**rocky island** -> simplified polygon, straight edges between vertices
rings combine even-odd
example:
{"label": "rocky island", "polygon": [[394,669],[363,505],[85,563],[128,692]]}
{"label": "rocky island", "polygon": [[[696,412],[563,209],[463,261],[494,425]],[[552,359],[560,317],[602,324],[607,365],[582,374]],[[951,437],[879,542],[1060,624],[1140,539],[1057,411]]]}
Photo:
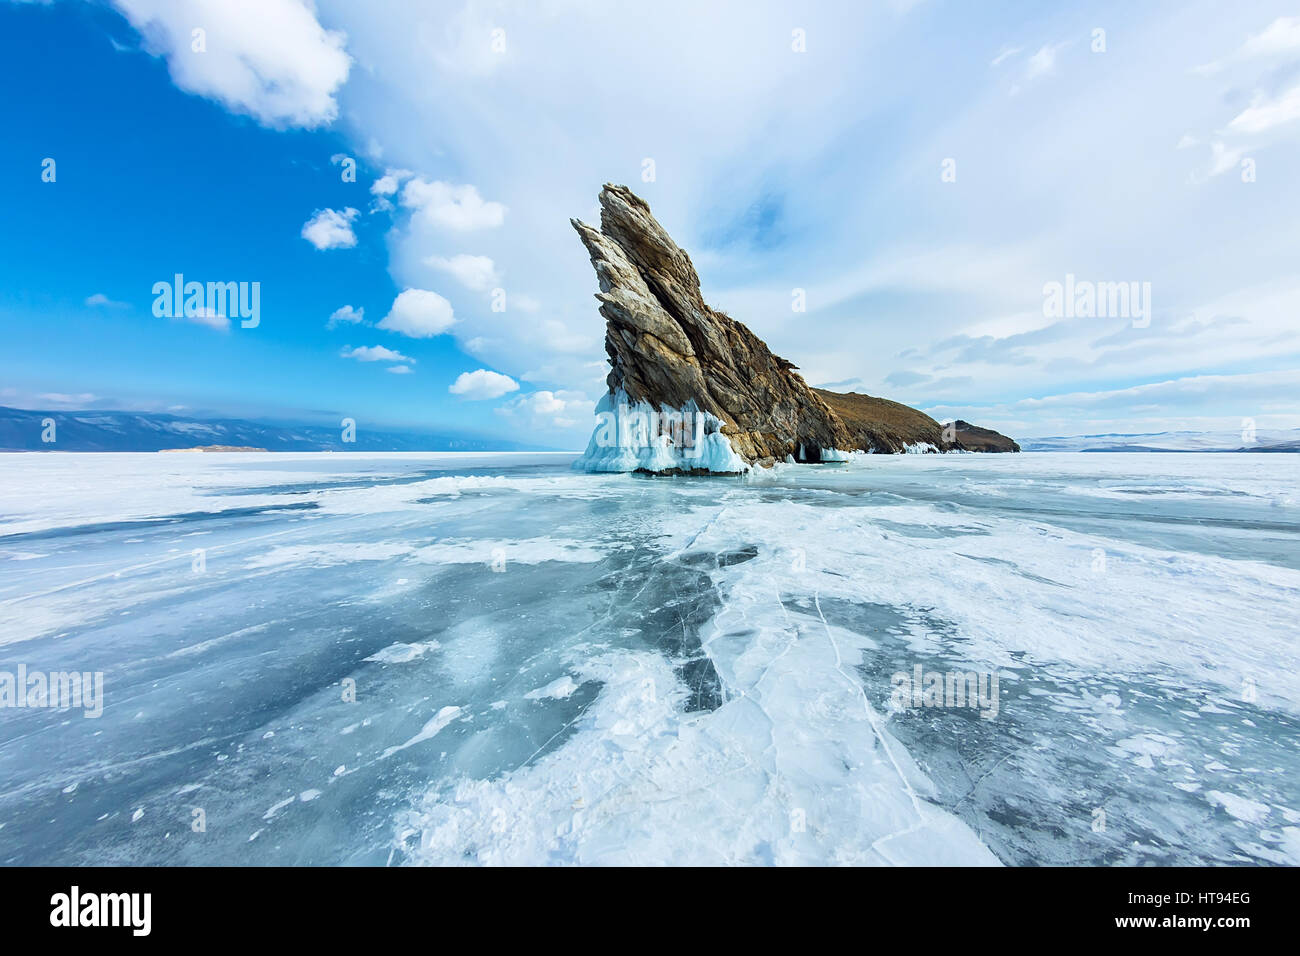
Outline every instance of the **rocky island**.
{"label": "rocky island", "polygon": [[814,462],[845,460],[851,452],[880,453],[964,451],[1020,451],[1016,443],[993,431],[958,422],[946,427],[920,411],[892,401],[855,393],[842,394],[809,387],[792,362],[776,355],[742,323],[709,307],[702,298],[698,276],[691,260],[654,218],[647,203],[624,186],[605,184],[600,194],[601,228],[571,220],[588,251],[598,279],[600,311],[607,324],[605,345],[611,367],[607,380],[609,390],[597,409],[601,420],[578,467],[599,471],[730,472],[777,461]]}

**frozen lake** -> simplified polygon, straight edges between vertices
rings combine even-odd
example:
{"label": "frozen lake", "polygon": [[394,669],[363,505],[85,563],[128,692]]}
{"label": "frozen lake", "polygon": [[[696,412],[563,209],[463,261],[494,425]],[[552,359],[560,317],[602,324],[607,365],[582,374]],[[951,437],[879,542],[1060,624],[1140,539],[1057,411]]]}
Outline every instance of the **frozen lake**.
{"label": "frozen lake", "polygon": [[[1290,454],[1057,454],[864,456],[843,465],[785,466],[737,479],[574,474],[567,454],[17,454],[0,456],[0,673],[103,672],[103,711],[0,706],[0,864],[847,863],[1300,864],[1300,458]],[[918,672],[997,677],[997,707],[899,705],[895,683]]]}

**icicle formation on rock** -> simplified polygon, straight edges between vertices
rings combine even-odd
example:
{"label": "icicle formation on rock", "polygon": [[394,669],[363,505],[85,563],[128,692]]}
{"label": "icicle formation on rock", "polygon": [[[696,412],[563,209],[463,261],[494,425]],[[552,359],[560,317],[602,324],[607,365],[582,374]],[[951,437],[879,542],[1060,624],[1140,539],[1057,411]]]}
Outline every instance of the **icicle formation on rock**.
{"label": "icicle formation on rock", "polygon": [[630,405],[626,393],[620,391],[614,395],[606,394],[597,407],[597,425],[584,455],[574,463],[574,469],[595,472],[648,471],[658,473],[738,473],[748,470],[749,464],[735,453],[726,437],[720,431],[722,422],[715,416],[700,411],[694,402],[688,402],[684,408],[655,410],[647,401]]}

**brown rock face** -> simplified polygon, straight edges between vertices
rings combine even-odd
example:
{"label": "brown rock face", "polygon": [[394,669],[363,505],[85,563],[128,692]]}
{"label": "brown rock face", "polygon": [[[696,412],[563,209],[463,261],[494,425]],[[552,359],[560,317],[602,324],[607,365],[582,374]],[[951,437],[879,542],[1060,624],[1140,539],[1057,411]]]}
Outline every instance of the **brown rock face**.
{"label": "brown rock face", "polygon": [[1020,446],[1011,439],[993,430],[976,426],[959,419],[952,423],[955,434],[954,446],[968,451],[996,453],[1021,452]]}
{"label": "brown rock face", "polygon": [[846,448],[879,452],[902,453],[909,444],[927,443],[942,451],[951,447],[944,439],[943,428],[938,421],[918,410],[894,401],[856,393],[837,393],[819,389],[813,389],[843,422],[850,433],[852,443]]}
{"label": "brown rock face", "polygon": [[767,457],[800,456],[800,444],[814,461],[819,458],[818,448],[846,448],[849,433],[786,360],[775,355],[747,327],[706,305],[701,296],[698,277],[688,254],[678,247],[652,216],[648,205],[624,186],[606,185],[600,194],[601,230],[576,220],[572,222],[587,248],[599,280],[600,311],[607,321],[606,348],[612,368],[606,380],[612,393],[622,388],[632,403],[647,401],[656,408],[679,408],[693,398],[701,409],[720,418],[735,451],[750,461]]}
{"label": "brown rock face", "polygon": [[600,193],[601,229],[571,220],[586,247],[598,277],[600,312],[607,322],[606,348],[612,368],[606,380],[612,394],[622,389],[631,403],[647,402],[658,410],[681,407],[690,401],[723,421],[723,430],[736,452],[751,462],[766,458],[820,461],[820,449],[902,451],[902,445],[921,441],[944,447],[939,424],[922,413],[894,402],[854,394],[844,395],[809,388],[792,363],[776,355],[743,324],[709,307],[702,299],[698,277],[688,254],[677,246],[652,215],[648,204],[624,186],[606,184]]}

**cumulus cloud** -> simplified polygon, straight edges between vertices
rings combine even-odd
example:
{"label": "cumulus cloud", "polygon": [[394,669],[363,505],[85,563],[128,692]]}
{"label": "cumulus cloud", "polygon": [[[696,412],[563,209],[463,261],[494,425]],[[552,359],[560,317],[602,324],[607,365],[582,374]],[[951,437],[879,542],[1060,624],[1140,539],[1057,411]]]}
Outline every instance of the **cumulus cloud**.
{"label": "cumulus cloud", "polygon": [[85,305],[94,308],[112,308],[114,309],[125,308],[129,305],[124,302],[113,300],[103,293],[95,293],[85,299]]}
{"label": "cumulus cloud", "polygon": [[482,400],[496,398],[519,389],[519,384],[509,376],[485,369],[479,369],[472,372],[461,373],[448,389],[449,392],[471,400]]}
{"label": "cumulus cloud", "polygon": [[388,372],[395,374],[410,374],[413,370],[409,365],[394,365],[385,370]]}
{"label": "cumulus cloud", "polygon": [[496,410],[498,414],[521,421],[526,426],[536,428],[568,429],[590,421],[594,415],[595,404],[582,393],[568,390],[540,390],[512,399]]}
{"label": "cumulus cloud", "polygon": [[385,171],[384,175],[372,183],[370,191],[374,197],[370,207],[371,213],[384,212],[390,212],[396,208],[390,198],[398,191],[402,182],[410,178],[413,174],[410,170],[389,168]]}
{"label": "cumulus cloud", "polygon": [[500,280],[493,260],[486,256],[459,254],[449,258],[431,256],[426,260],[430,266],[453,277],[467,288],[476,291],[484,291],[497,285]]}
{"label": "cumulus cloud", "polygon": [[358,210],[350,206],[342,210],[327,209],[317,210],[303,227],[301,233],[302,237],[319,250],[354,247],[358,241],[350,223],[360,214]]}
{"label": "cumulus cloud", "polygon": [[373,195],[381,197],[391,196],[396,193],[401,183],[413,175],[410,170],[389,168],[385,171],[384,175],[373,183],[370,190]]}
{"label": "cumulus cloud", "polygon": [[429,181],[416,177],[405,184],[401,194],[402,205],[413,210],[415,214],[432,224],[455,230],[465,231],[500,226],[505,219],[506,207],[498,202],[484,200],[474,185],[455,185],[441,181]]}
{"label": "cumulus cloud", "polygon": [[378,323],[378,327],[414,338],[429,338],[447,331],[455,321],[453,308],[445,298],[433,291],[412,288],[404,290],[396,297],[388,314]]}
{"label": "cumulus cloud", "polygon": [[326,328],[334,328],[340,325],[349,324],[361,324],[364,320],[364,308],[354,308],[349,304],[336,309],[329,317]]}
{"label": "cumulus cloud", "polygon": [[114,5],[141,34],[148,52],[164,58],[174,83],[183,90],[218,101],[231,111],[250,115],[266,126],[314,128],[334,121],[338,111],[335,95],[347,79],[351,64],[343,33],[325,30],[316,19],[313,4],[298,0],[113,0]]}
{"label": "cumulus cloud", "polygon": [[355,359],[362,362],[413,362],[415,360],[384,346],[363,346],[361,347],[346,347],[340,352],[341,357]]}

